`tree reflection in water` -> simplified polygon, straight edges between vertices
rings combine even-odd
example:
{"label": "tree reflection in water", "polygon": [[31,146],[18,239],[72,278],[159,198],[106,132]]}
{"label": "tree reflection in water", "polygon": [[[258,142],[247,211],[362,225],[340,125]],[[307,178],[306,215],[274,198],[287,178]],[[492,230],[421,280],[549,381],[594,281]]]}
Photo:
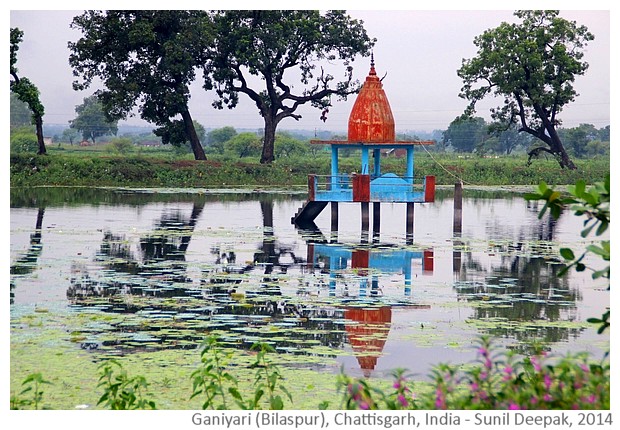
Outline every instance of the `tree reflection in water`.
{"label": "tree reflection in water", "polygon": [[14,278],[30,274],[34,272],[37,268],[38,260],[43,248],[42,239],[42,227],[45,210],[44,206],[38,208],[34,234],[33,232],[30,236],[30,245],[27,251],[18,258],[10,267],[10,273],[11,277],[10,284],[10,303],[14,304]]}
{"label": "tree reflection in water", "polygon": [[[557,277],[564,266],[557,256],[557,250],[552,246],[557,220],[547,216],[535,223],[522,227],[516,240],[490,240],[484,252],[462,251],[473,248],[457,236],[453,253],[454,284],[460,300],[478,303],[474,308],[473,321],[490,322],[485,331],[494,336],[502,338],[513,337],[520,342],[536,341],[545,344],[561,342],[578,336],[583,328],[554,323],[563,322],[570,323],[578,318],[576,302],[582,299],[579,290],[569,286],[569,277]],[[498,238],[509,237],[501,225],[493,225],[491,229]],[[535,213],[539,212],[536,205],[528,204],[528,209]]]}
{"label": "tree reflection in water", "polygon": [[[335,357],[347,344],[351,345],[362,369],[371,372],[387,338],[391,322],[391,306],[412,306],[408,299],[400,303],[392,297],[390,306],[383,304],[377,271],[402,274],[405,279],[405,294],[411,294],[411,259],[424,259],[429,266],[433,251],[418,252],[378,243],[364,244],[357,248],[335,243],[324,249],[318,244],[308,245],[315,253],[311,261],[297,256],[293,247],[279,242],[273,230],[273,201],[263,199],[260,203],[263,225],[263,236],[252,261],[239,265],[235,252],[219,244],[209,250],[214,262],[204,272],[198,288],[187,274],[185,255],[197,222],[204,209],[202,205],[194,206],[189,218],[178,211],[163,213],[152,232],[140,238],[138,249],[134,251],[124,236],[105,231],[96,259],[103,267],[98,280],[92,279],[84,266],[74,266],[74,275],[67,295],[76,309],[96,307],[102,311],[129,315],[127,319],[111,322],[108,331],[89,331],[90,339],[82,343],[84,349],[104,348],[126,353],[132,350],[152,350],[164,348],[197,348],[207,332],[220,332],[222,343],[246,349],[259,340],[274,343],[277,351],[295,354],[317,355],[316,346],[329,347],[318,354]],[[330,291],[323,300],[319,299],[304,285],[314,270],[331,274],[344,269],[348,272],[341,279],[359,285],[359,290],[343,294],[344,301],[334,300],[334,288],[325,284],[323,290]],[[292,267],[299,269],[300,286],[294,298],[282,294],[281,283]],[[248,275],[259,273],[259,282],[239,288]],[[338,264],[329,264],[333,252],[337,253]],[[321,292],[321,285],[313,285],[313,291]]]}
{"label": "tree reflection in water", "polygon": [[[265,198],[258,201],[262,218],[262,236],[250,260],[240,263],[233,245],[215,242],[201,258],[200,279],[189,273],[186,254],[199,219],[207,213],[204,200],[196,200],[189,215],[177,210],[164,212],[151,232],[142,236],[134,249],[124,235],[106,231],[95,261],[104,267],[93,280],[85,267],[74,266],[74,276],[67,294],[76,309],[95,307],[104,312],[128,315],[125,319],[113,320],[107,329],[89,331],[90,340],[84,343],[84,348],[109,348],[119,353],[166,348],[197,348],[206,333],[218,333],[224,344],[247,349],[258,340],[272,342],[278,351],[294,354],[336,356],[349,344],[366,374],[374,370],[390,332],[393,307],[431,307],[412,298],[412,260],[421,260],[422,274],[433,272],[433,250],[366,241],[363,236],[357,245],[327,241],[319,229],[299,232],[306,242],[306,255],[302,259],[295,245],[284,243],[274,231],[273,201]],[[560,267],[552,257],[553,226],[544,220],[525,229],[516,240],[489,240],[484,251],[472,250],[466,239],[456,237],[453,256],[455,287],[458,298],[475,304],[471,320],[490,322],[479,330],[521,341],[536,339],[546,342],[560,342],[578,334],[579,329],[538,324],[523,330],[518,327],[520,323],[569,321],[574,318],[579,293],[569,287],[568,279],[555,277]],[[393,275],[401,277],[401,296],[384,298],[380,278]],[[290,293],[291,278],[299,283],[296,292]],[[496,226],[499,230],[498,237],[513,237]]]}

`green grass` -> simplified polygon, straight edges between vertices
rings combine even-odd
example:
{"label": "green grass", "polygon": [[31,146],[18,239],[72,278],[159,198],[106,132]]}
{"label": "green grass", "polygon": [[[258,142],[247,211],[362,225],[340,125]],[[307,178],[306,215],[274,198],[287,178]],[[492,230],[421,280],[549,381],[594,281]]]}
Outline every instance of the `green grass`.
{"label": "green grass", "polygon": [[[272,165],[261,165],[257,159],[237,159],[220,156],[208,156],[208,161],[196,161],[191,159],[191,155],[179,155],[169,148],[145,149],[124,155],[117,154],[105,147],[51,147],[47,156],[29,154],[11,154],[10,181],[12,187],[45,186],[113,186],[136,187],[196,187],[203,188],[246,186],[306,186],[308,174],[328,175],[330,168],[329,154],[323,153],[313,156],[277,159]],[[609,171],[609,157],[575,161],[577,170],[561,169],[555,160],[535,160],[529,167],[525,156],[482,158],[474,156],[460,157],[455,154],[435,154],[417,153],[415,159],[415,182],[421,183],[425,175],[434,175],[438,185],[449,185],[461,180],[467,185],[537,185],[541,180],[553,185],[567,185],[583,179],[588,183],[603,180]],[[382,172],[405,173],[405,159],[387,158],[382,161]],[[345,172],[360,171],[360,157],[349,156],[340,158],[340,171]]]}

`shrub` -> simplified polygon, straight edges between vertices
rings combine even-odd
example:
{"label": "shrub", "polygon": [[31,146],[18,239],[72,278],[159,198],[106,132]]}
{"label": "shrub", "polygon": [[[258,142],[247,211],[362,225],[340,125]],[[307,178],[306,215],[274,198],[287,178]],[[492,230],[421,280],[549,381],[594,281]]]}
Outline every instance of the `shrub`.
{"label": "shrub", "polygon": [[[20,394],[11,396],[10,403],[10,409],[23,409],[30,406],[36,410],[39,409],[39,406],[42,401],[44,393],[41,386],[52,383],[44,379],[41,373],[34,373],[27,376],[22,383],[23,389]],[[24,394],[30,394],[30,398],[23,398]]]}
{"label": "shrub", "polygon": [[101,373],[97,387],[102,387],[105,391],[98,401],[98,405],[103,404],[110,409],[115,410],[156,409],[155,402],[144,397],[144,393],[148,386],[146,379],[142,376],[129,377],[126,371],[118,361],[111,359],[102,363],[99,367]]}
{"label": "shrub", "polygon": [[431,371],[433,392],[416,395],[407,382],[402,370],[394,373],[394,383],[391,391],[385,392],[371,385],[369,381],[351,378],[342,374],[337,384],[342,396],[342,405],[348,409],[450,409],[454,410],[475,409],[505,410],[512,409],[610,409],[610,366],[607,356],[601,363],[589,362],[587,354],[568,355],[554,359],[541,350],[531,356],[519,358],[513,352],[501,353],[494,351],[489,338],[482,337],[479,344],[477,362],[466,371],[461,371],[456,367],[445,364],[438,365]]}
{"label": "shrub", "polygon": [[125,154],[133,151],[134,147],[133,143],[132,143],[131,139],[123,137],[118,137],[120,138],[115,138],[111,140],[110,144],[112,149],[116,152],[120,154]]}
{"label": "shrub", "polygon": [[284,408],[283,394],[292,402],[291,395],[281,382],[282,378],[280,371],[268,357],[269,353],[275,352],[272,347],[264,343],[253,344],[252,349],[257,351],[255,362],[250,366],[256,370],[253,386],[253,395],[248,398],[244,397],[244,391],[240,388],[238,379],[225,368],[234,352],[225,352],[219,345],[216,338],[212,336],[207,338],[201,353],[201,366],[191,374],[193,390],[190,400],[200,395],[205,399],[202,405],[202,409],[228,409],[233,405],[245,410],[261,409],[263,405],[273,410],[280,410]]}
{"label": "shrub", "polygon": [[11,135],[10,140],[10,144],[11,152],[17,153],[32,152],[37,152],[39,148],[36,134],[27,132],[19,132]]}

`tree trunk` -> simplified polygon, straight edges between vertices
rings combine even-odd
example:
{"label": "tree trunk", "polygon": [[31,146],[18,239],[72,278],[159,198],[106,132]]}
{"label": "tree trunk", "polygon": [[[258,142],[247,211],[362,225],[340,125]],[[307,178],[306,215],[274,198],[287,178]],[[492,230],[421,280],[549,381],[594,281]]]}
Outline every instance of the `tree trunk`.
{"label": "tree trunk", "polygon": [[570,158],[564,147],[558,134],[554,127],[550,126],[552,127],[547,127],[551,140],[551,150],[560,157],[559,163],[562,168],[567,168],[571,170],[575,170],[576,166]]}
{"label": "tree trunk", "polygon": [[548,134],[550,142],[546,142],[549,146],[551,152],[560,158],[559,161],[561,168],[567,168],[574,171],[576,167],[568,155],[555,128],[555,125],[551,122],[543,108],[537,104],[534,104],[534,109],[536,113],[541,120],[544,127]]}
{"label": "tree trunk", "polygon": [[183,111],[182,110],[181,115],[184,123],[186,135],[189,139],[192,150],[194,154],[195,160],[206,160],[206,156],[198,138],[191,116],[187,109]]}
{"label": "tree trunk", "polygon": [[46,149],[43,136],[43,130],[42,126],[43,122],[41,116],[37,115],[35,117],[35,123],[37,139],[39,148],[38,153],[40,155],[45,155],[46,153]]}
{"label": "tree trunk", "polygon": [[275,158],[274,155],[275,133],[276,131],[277,123],[274,118],[270,118],[268,115],[264,117],[265,126],[262,153],[260,161],[261,164],[269,164],[273,162]]}

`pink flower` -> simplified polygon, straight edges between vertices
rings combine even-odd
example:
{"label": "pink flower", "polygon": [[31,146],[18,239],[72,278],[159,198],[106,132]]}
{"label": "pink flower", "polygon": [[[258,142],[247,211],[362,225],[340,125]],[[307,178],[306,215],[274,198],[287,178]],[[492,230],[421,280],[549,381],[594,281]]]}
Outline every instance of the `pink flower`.
{"label": "pink flower", "polygon": [[535,370],[535,371],[540,372],[542,368],[536,357],[532,357],[531,356],[530,361],[533,366]]}
{"label": "pink flower", "polygon": [[591,394],[591,395],[585,398],[584,397],[584,401],[588,403],[593,404],[596,402],[596,396],[593,394]]}
{"label": "pink flower", "polygon": [[358,385],[349,384],[347,388],[349,393],[353,399],[353,400],[357,401],[361,399],[360,389],[359,391],[360,386]]}
{"label": "pink flower", "polygon": [[368,403],[366,402],[360,402],[359,405],[360,409],[365,410],[371,409],[370,408],[370,407]]}
{"label": "pink flower", "polygon": [[543,397],[544,401],[548,402],[552,401],[552,396],[549,394],[545,394]]}
{"label": "pink flower", "polygon": [[398,396],[398,400],[401,405],[401,406],[406,407],[408,406],[408,402],[404,395],[403,396],[402,394]]}
{"label": "pink flower", "polygon": [[521,408],[518,404],[511,402],[510,401],[508,409],[511,410],[520,410]]}
{"label": "pink flower", "polygon": [[547,390],[549,389],[552,383],[551,377],[549,375],[545,375],[544,378],[544,383]]}
{"label": "pink flower", "polygon": [[446,405],[445,402],[445,396],[441,389],[442,388],[437,388],[436,393],[436,398],[435,407],[438,409],[444,409]]}

